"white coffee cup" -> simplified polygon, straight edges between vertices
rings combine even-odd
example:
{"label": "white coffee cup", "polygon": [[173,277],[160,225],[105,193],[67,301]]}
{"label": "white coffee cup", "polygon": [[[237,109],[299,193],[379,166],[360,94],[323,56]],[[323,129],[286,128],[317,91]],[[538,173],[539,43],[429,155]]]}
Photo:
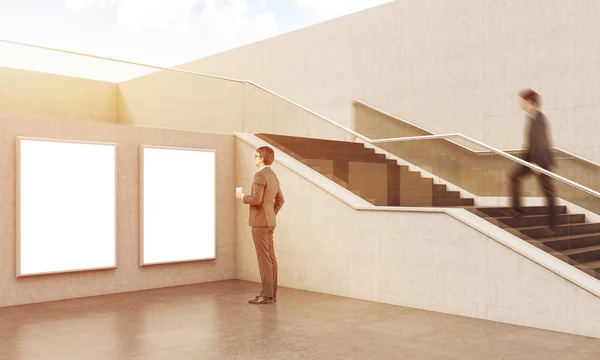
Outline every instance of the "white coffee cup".
{"label": "white coffee cup", "polygon": [[236,189],[236,193],[241,193],[243,189],[242,187],[237,187]]}

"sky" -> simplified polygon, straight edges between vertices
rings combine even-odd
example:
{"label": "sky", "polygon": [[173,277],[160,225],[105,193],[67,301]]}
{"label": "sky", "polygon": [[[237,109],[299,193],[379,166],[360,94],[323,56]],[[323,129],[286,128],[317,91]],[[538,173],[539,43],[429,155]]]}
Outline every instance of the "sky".
{"label": "sky", "polygon": [[[392,0],[0,0],[0,39],[26,43],[154,65],[170,67],[271,37],[385,3]],[[4,66],[59,73],[67,70],[51,70],[60,67],[71,69],[73,76],[82,76],[76,72],[85,68],[104,69],[96,72],[99,79],[118,82],[124,78],[141,75],[146,69],[137,74],[134,67],[56,54],[51,54],[42,50],[28,49],[0,42],[0,66]],[[105,73],[115,73],[115,79],[107,79]]]}

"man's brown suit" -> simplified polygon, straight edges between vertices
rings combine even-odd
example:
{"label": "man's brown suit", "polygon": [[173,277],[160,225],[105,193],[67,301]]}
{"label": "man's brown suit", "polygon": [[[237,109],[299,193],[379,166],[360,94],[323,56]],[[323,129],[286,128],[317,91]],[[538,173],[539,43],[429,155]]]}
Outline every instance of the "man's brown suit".
{"label": "man's brown suit", "polygon": [[256,250],[262,285],[262,290],[260,295],[266,298],[272,298],[276,296],[277,292],[277,263],[274,250],[273,236],[276,225],[276,216],[283,205],[284,199],[282,192],[279,185],[279,181],[276,175],[268,165],[260,169],[254,176],[251,195],[244,195],[243,202],[250,205],[249,214],[249,224],[252,228],[252,235]]}

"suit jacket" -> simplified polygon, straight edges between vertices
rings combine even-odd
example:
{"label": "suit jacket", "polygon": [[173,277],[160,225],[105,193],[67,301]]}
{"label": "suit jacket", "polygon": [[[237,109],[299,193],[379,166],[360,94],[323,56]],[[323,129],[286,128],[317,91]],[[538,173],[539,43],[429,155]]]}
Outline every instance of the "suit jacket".
{"label": "suit jacket", "polygon": [[279,181],[276,175],[270,167],[264,167],[255,174],[253,182],[251,195],[244,195],[243,202],[250,205],[249,222],[249,226],[257,227],[276,226],[276,216],[283,205],[284,199],[282,192],[279,185]]}
{"label": "suit jacket", "polygon": [[550,167],[555,165],[555,161],[554,156],[550,148],[551,144],[549,137],[549,131],[546,118],[541,112],[538,112],[535,117],[528,116],[527,139],[526,138],[527,144],[524,160],[534,163],[545,169],[549,169]]}

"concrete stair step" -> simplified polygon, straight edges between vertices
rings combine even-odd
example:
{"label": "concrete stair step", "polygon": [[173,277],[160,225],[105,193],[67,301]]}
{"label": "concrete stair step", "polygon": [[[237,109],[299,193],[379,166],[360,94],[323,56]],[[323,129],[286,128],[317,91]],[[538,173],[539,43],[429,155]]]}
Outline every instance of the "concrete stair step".
{"label": "concrete stair step", "polygon": [[537,226],[527,227],[513,228],[520,232],[525,235],[534,239],[539,239],[551,237],[574,235],[586,234],[600,232],[600,223],[583,223],[577,224],[556,225],[556,233],[552,236],[547,236],[542,232],[548,227],[544,226]]}
{"label": "concrete stair step", "polygon": [[600,245],[600,231],[595,233],[591,233],[580,235],[572,235],[555,237],[543,239],[543,244],[557,251],[561,251],[572,248],[584,247],[596,245]]}
{"label": "concrete stair step", "polygon": [[[511,217],[514,215],[511,207],[479,207],[475,209],[486,215],[492,217]],[[522,209],[524,216],[533,215],[546,215],[548,212],[548,206],[525,206],[527,207],[522,207]],[[567,210],[566,206],[555,206],[555,214],[566,214]]]}
{"label": "concrete stair step", "polygon": [[[549,224],[549,217],[546,215],[527,215],[529,216],[517,217],[496,217],[497,220],[503,223],[508,226],[517,228],[520,227],[544,226]],[[585,214],[560,214],[556,216],[556,220],[557,224],[574,224],[585,223]]]}
{"label": "concrete stair step", "polygon": [[570,249],[568,250],[562,251],[563,254],[578,262],[583,263],[587,262],[600,261],[600,245],[595,245],[593,246],[583,247]]}
{"label": "concrete stair step", "polygon": [[458,207],[473,206],[474,204],[474,199],[464,198],[440,198],[438,199],[433,199],[433,206],[440,207]]}
{"label": "concrete stair step", "polygon": [[593,261],[589,262],[585,262],[575,266],[577,268],[583,271],[587,269],[591,270],[597,273],[600,273],[600,261]]}

